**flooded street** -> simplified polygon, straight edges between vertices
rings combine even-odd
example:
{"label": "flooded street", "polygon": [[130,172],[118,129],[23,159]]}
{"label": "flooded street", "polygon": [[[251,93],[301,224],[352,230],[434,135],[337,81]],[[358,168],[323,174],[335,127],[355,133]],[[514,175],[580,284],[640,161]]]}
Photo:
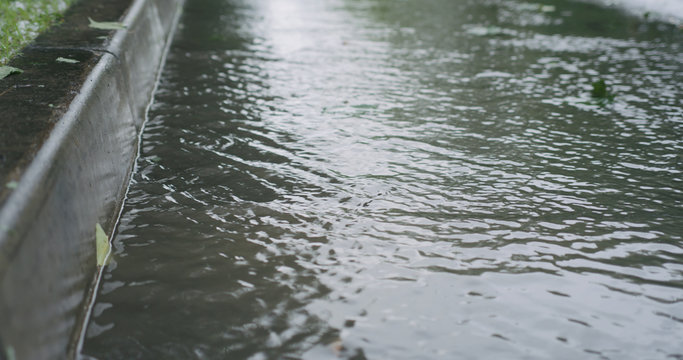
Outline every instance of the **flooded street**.
{"label": "flooded street", "polygon": [[[141,153],[88,327],[82,354],[100,359],[681,359],[683,354],[683,30],[675,25],[588,3],[556,0],[535,4],[512,0],[189,0],[171,49],[142,139]],[[603,79],[609,88],[601,99],[591,97],[592,83]]]}

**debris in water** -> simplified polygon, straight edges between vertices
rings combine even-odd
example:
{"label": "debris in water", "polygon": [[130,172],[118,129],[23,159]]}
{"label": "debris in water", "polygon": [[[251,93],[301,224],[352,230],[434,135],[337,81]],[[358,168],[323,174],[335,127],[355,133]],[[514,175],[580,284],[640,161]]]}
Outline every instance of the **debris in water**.
{"label": "debris in water", "polygon": [[606,102],[610,102],[614,99],[614,95],[609,93],[606,82],[602,79],[599,80],[592,83],[591,97],[599,104],[603,106]]}
{"label": "debris in water", "polygon": [[592,83],[592,89],[591,93],[592,97],[597,98],[606,98],[610,97],[609,92],[608,94],[606,82],[602,79],[599,80]]}
{"label": "debris in water", "polygon": [[330,344],[329,345],[329,346],[336,356],[339,356],[345,348],[340,338],[338,338]]}

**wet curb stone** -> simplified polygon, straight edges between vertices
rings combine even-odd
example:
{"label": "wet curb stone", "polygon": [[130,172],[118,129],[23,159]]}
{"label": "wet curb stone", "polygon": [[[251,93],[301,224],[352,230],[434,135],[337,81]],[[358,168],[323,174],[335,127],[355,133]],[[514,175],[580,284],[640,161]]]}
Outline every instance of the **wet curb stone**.
{"label": "wet curb stone", "polygon": [[[74,357],[91,288],[97,273],[95,238],[95,225],[99,223],[109,235],[113,232],[137,153],[138,139],[161,66],[184,0],[82,0],[68,10],[63,23],[51,29],[26,48],[9,65],[23,69],[24,73],[0,80],[0,359],[54,359]],[[100,30],[89,27],[89,17],[97,21],[120,21],[128,27],[123,30]],[[59,57],[79,61],[75,63],[56,62]]]}

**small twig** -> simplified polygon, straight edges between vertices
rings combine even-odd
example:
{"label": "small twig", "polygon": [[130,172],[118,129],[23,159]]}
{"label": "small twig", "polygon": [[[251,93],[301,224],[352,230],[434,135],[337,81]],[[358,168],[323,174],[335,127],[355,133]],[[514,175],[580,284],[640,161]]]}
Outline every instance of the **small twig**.
{"label": "small twig", "polygon": [[4,95],[10,91],[10,89],[11,91],[13,87],[10,87],[7,89],[1,93],[0,92],[0,97]]}

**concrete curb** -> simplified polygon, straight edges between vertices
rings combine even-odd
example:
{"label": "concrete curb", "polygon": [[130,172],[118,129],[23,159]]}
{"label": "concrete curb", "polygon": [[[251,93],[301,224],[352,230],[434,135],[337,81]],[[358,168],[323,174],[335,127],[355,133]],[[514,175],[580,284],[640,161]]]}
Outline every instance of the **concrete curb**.
{"label": "concrete curb", "polygon": [[3,348],[0,352],[0,358],[32,359],[63,358],[75,356],[75,342],[81,329],[88,293],[97,272],[95,249],[95,224],[100,223],[109,235],[113,232],[128,184],[138,147],[138,139],[159,73],[165,52],[170,42],[183,0],[134,0],[122,22],[129,28],[117,31],[64,114],[54,126],[33,159],[24,170],[17,185],[0,209],[0,338]]}

